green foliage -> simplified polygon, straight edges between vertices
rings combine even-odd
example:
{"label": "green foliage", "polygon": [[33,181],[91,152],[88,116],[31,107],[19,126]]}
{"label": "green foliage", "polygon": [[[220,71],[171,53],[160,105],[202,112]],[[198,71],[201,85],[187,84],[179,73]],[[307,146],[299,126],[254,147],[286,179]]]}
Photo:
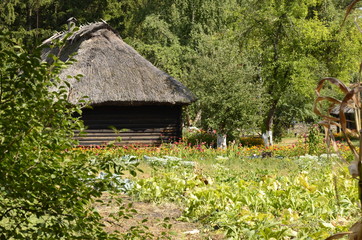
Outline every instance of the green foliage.
{"label": "green foliage", "polygon": [[261,137],[241,137],[238,139],[240,144],[243,146],[259,146],[264,145],[263,141]]}
{"label": "green foliage", "polygon": [[[311,105],[315,82],[322,76],[333,75],[345,80],[356,79],[355,70],[359,63],[359,53],[361,49],[361,35],[354,31],[354,27],[348,21],[341,30],[340,26],[348,1],[318,1],[281,1],[277,3],[273,0],[264,1],[212,0],[197,1],[189,0],[152,1],[134,0],[83,0],[75,2],[67,0],[33,0],[29,1],[10,0],[0,2],[0,28],[10,29],[16,37],[32,48],[55,31],[67,29],[66,20],[70,17],[75,17],[82,23],[97,21],[103,18],[113,27],[118,30],[123,38],[154,64],[185,84],[197,95],[199,101],[187,109],[186,124],[226,132],[234,137],[241,132],[265,129],[272,123],[268,117],[274,118],[274,132],[280,137],[287,126],[296,121],[314,122]],[[197,114],[201,112],[201,122],[195,122]]]}
{"label": "green foliage", "polygon": [[216,134],[213,133],[208,131],[200,130],[188,130],[183,132],[183,140],[185,143],[186,144],[191,146],[204,145],[208,147],[216,147],[216,143],[217,139]]}
{"label": "green foliage", "polygon": [[308,145],[309,149],[309,154],[315,154],[319,152],[319,149],[318,149],[323,142],[323,136],[320,131],[320,129],[318,125],[313,125],[309,127],[308,135],[306,141]]}
{"label": "green foliage", "polygon": [[252,129],[260,124],[260,117],[261,102],[256,95],[260,96],[260,85],[256,83],[249,83],[255,68],[249,64],[248,59],[240,53],[238,41],[228,27],[231,22],[235,21],[234,11],[239,7],[236,1],[231,0],[227,3],[211,0],[195,2],[191,1],[179,1],[175,0],[157,5],[137,3],[138,9],[138,15],[133,20],[138,22],[131,38],[127,39],[139,51],[155,64],[169,73],[188,86],[198,97],[199,101],[188,109],[187,117],[190,124],[198,113],[201,112],[201,122],[192,123],[196,126],[201,126],[205,129],[214,129],[234,136],[235,129]]}
{"label": "green foliage", "polygon": [[184,161],[183,159],[176,157],[168,156],[158,157],[154,157],[144,156],[145,161],[151,166],[154,167],[159,167],[161,166],[165,168],[171,168],[188,167],[192,167],[196,164],[194,162],[190,161]]}
{"label": "green foliage", "polygon": [[35,48],[46,38],[51,36],[55,30],[59,31],[67,29],[67,19],[71,17],[75,17],[82,23],[97,21],[103,16],[103,8],[105,8],[109,5],[115,6],[111,1],[103,0],[84,0],[75,2],[68,0],[7,0],[0,2],[0,30],[5,29],[11,31],[16,38],[30,49]]}
{"label": "green foliage", "polygon": [[[277,4],[272,1],[229,1],[226,5],[213,0],[197,2],[175,0],[157,4],[138,1],[134,4],[126,3],[131,14],[126,17],[130,22],[129,42],[154,63],[184,83],[198,96],[199,101],[187,109],[187,124],[201,126],[206,129],[210,128],[236,136],[235,131],[252,131],[268,123],[270,128],[274,118],[275,132],[281,136],[284,129],[296,121],[315,121],[311,105],[313,97],[313,87],[318,78],[336,72],[346,77],[352,74],[352,68],[341,59],[348,57],[349,61],[358,64],[358,50],[361,46],[360,37],[353,32],[349,23],[341,31],[339,28],[346,3],[331,1],[283,1]],[[198,115],[201,115],[201,122],[194,122]],[[353,55],[348,54],[353,48]]]}
{"label": "green foliage", "polygon": [[[207,228],[223,230],[229,239],[324,239],[334,232],[346,231],[349,224],[359,217],[354,180],[349,177],[346,169],[335,172],[331,171],[333,165],[337,164],[338,157],[323,155],[319,157],[307,155],[300,157],[279,159],[275,158],[263,159],[234,159],[222,158],[226,160],[206,164],[201,160],[197,161],[202,167],[192,170],[157,169],[151,178],[138,180],[136,186],[132,191],[133,196],[146,201],[162,202],[171,201],[180,203],[184,208],[182,219],[193,222],[203,222]],[[337,186],[338,192],[336,193],[333,179],[334,175],[338,176]]]}
{"label": "green foliage", "polygon": [[[94,210],[94,203],[96,199],[101,197],[103,191],[114,193],[120,193],[114,174],[121,176],[126,169],[134,174],[137,162],[125,159],[110,157],[106,155],[95,160],[82,153],[70,151],[76,142],[72,139],[74,129],[82,130],[83,124],[73,116],[74,112],[81,113],[80,105],[71,105],[67,100],[66,82],[59,79],[58,74],[68,63],[61,62],[53,55],[54,62],[50,64],[41,61],[39,55],[40,48],[31,54],[27,52],[13,41],[9,39],[9,35],[1,34],[0,63],[0,200],[0,239],[117,239],[115,234],[107,234],[104,230],[99,213]],[[106,173],[104,178],[97,177],[100,171]],[[118,216],[122,217],[126,214],[121,211]]]}
{"label": "green foliage", "polygon": [[[156,65],[187,85],[198,96],[199,101],[188,109],[187,119],[191,123],[238,137],[241,130],[251,132],[263,125],[262,118],[272,117],[276,128],[288,127],[293,121],[314,120],[310,104],[315,83],[319,77],[331,75],[354,81],[361,51],[361,35],[354,32],[348,21],[341,30],[340,25],[348,0],[259,1],[215,0],[196,1],[190,0],[153,1],[133,0],[82,0],[77,2],[65,0],[0,1],[0,29],[13,30],[13,36],[32,48],[53,31],[66,29],[66,19],[73,16],[83,23],[105,19],[120,32],[121,36]],[[0,46],[0,175],[0,238],[79,239],[101,239],[114,237],[105,234],[99,221],[100,217],[92,208],[94,197],[100,197],[102,190],[120,191],[113,184],[115,173],[119,175],[128,168],[134,176],[137,163],[128,164],[126,159],[107,154],[95,158],[83,153],[69,151],[72,147],[73,130],[83,127],[72,114],[80,108],[68,104],[65,89],[54,93],[48,90],[61,83],[56,74],[66,65],[56,60],[52,65],[40,62],[38,52],[29,54],[6,37],[1,37]],[[232,237],[243,237],[252,239],[287,238],[325,238],[327,233],[340,229],[332,223],[343,218],[349,221],[348,214],[355,212],[348,190],[342,192],[340,208],[336,209],[332,204],[333,192],[329,170],[319,168],[319,160],[305,164],[298,162],[297,175],[278,177],[281,173],[258,167],[264,162],[242,157],[260,154],[263,149],[256,147],[216,153],[204,147],[188,148],[187,144],[179,147],[164,146],[168,153],[210,162],[221,161],[215,154],[227,154],[225,162],[230,163],[230,156],[243,164],[248,173],[236,174],[224,165],[216,165],[215,184],[211,184],[209,178],[198,172],[169,173],[139,182],[138,194],[145,199],[168,199],[189,204],[184,214],[190,219],[208,222],[215,228],[222,228]],[[275,155],[282,153],[291,156],[317,151],[315,143],[320,140],[314,131],[308,140],[309,148],[301,143],[297,148],[273,149]],[[145,239],[153,237],[136,226],[130,233],[125,233],[120,237]],[[187,141],[212,144],[214,136],[205,134],[186,136]],[[350,189],[351,181],[341,172],[342,189]],[[311,171],[310,165],[320,171],[308,179],[301,170]],[[280,170],[294,164],[293,160],[285,159],[284,165],[276,169]],[[100,170],[107,173],[105,179],[95,180]],[[200,123],[195,121],[199,112],[201,117]]]}
{"label": "green foliage", "polygon": [[[343,48],[337,47],[339,40],[348,36],[356,39],[353,33],[349,30],[350,24],[345,29],[339,30],[344,9],[330,1],[280,1],[277,5],[272,1],[250,1],[251,6],[241,13],[240,22],[240,30],[244,38],[242,42],[244,48],[249,50],[251,45],[254,50],[255,61],[260,62],[260,76],[263,80],[268,101],[263,130],[271,130],[273,118],[277,117],[276,127],[284,127],[290,125],[291,121],[298,121],[313,120],[310,104],[313,98],[313,89],[318,79],[333,72],[338,68],[339,73],[351,70],[350,66],[342,65],[337,58],[350,52],[349,47]],[[352,63],[358,63],[357,50],[348,58],[353,58]],[[356,40],[350,47],[362,47]],[[332,13],[336,15],[329,16]]]}
{"label": "green foliage", "polygon": [[227,33],[223,33],[226,35],[212,36],[199,35],[199,49],[190,68],[189,75],[189,86],[200,99],[195,105],[201,112],[201,126],[205,129],[214,129],[221,133],[232,135],[238,135],[234,130],[254,129],[260,124],[262,107],[261,96],[263,92],[261,86],[257,81],[252,82],[254,70],[247,58],[242,55],[234,39],[228,37]]}

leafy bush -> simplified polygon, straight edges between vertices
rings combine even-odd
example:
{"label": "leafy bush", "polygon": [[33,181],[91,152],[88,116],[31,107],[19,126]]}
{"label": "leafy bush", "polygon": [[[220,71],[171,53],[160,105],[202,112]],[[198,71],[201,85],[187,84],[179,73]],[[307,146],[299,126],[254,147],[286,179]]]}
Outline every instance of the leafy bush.
{"label": "leafy bush", "polygon": [[[117,194],[120,190],[114,183],[115,179],[113,174],[121,175],[128,168],[134,174],[137,163],[105,155],[95,160],[88,155],[80,152],[70,150],[75,143],[72,139],[74,129],[82,130],[82,123],[72,115],[76,112],[81,113],[80,106],[70,105],[67,99],[66,83],[59,79],[58,74],[67,64],[60,61],[54,56],[54,62],[50,64],[40,61],[40,48],[32,54],[27,52],[14,42],[9,40],[9,36],[0,34],[0,168],[0,239],[120,239],[114,234],[109,234],[104,231],[100,216],[92,207],[96,199],[100,198],[104,190]],[[97,178],[100,171],[106,172],[102,178]],[[55,88],[59,88],[59,91],[50,91]],[[121,217],[125,214],[120,212]]]}
{"label": "leafy bush", "polygon": [[[308,135],[306,139],[306,143],[308,144],[309,152],[309,154],[315,154],[320,152],[320,145],[323,144],[324,146],[323,139],[323,135],[321,134],[320,129],[318,125],[313,125],[311,126],[310,126],[308,131]],[[324,147],[325,146],[321,147],[324,148]]]}
{"label": "leafy bush", "polygon": [[243,146],[259,146],[264,145],[263,141],[261,137],[240,137],[239,139],[239,143]]}
{"label": "leafy bush", "polygon": [[183,132],[183,140],[186,144],[191,146],[204,145],[208,147],[216,147],[217,139],[217,138],[216,134],[213,133],[208,131],[200,130],[188,130]]}

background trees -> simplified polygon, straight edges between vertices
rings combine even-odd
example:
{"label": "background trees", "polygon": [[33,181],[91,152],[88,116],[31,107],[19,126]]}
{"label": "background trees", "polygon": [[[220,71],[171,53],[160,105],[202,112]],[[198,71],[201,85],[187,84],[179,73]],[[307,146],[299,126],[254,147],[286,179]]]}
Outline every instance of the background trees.
{"label": "background trees", "polygon": [[205,35],[200,38],[198,51],[192,56],[193,62],[188,67],[188,73],[187,78],[189,86],[200,99],[190,107],[196,115],[193,119],[192,124],[197,124],[201,126],[205,129],[215,129],[220,136],[229,136],[231,140],[240,135],[241,132],[251,132],[259,126],[261,120],[260,116],[263,111],[263,106],[261,97],[263,90],[262,86],[258,80],[253,81],[255,70],[249,59],[240,50],[237,42],[226,33],[215,36],[209,36]]}
{"label": "background trees", "polygon": [[[257,91],[251,92],[259,101],[253,111],[248,111],[246,106],[250,101],[250,97],[240,98],[236,92],[244,92],[235,90],[233,96],[239,99],[238,114],[234,115],[234,121],[239,121],[257,126],[254,130],[260,129],[264,132],[270,132],[274,129],[278,136],[295,121],[313,121],[312,104],[315,84],[319,78],[333,74],[344,75],[344,79],[348,81],[357,67],[359,57],[355,54],[349,55],[351,48],[356,54],[361,47],[360,37],[350,30],[351,24],[341,30],[340,26],[347,2],[331,1],[231,1],[222,3],[211,1],[187,2],[170,1],[169,9],[163,5],[161,10],[156,8],[137,26],[143,26],[141,35],[131,37],[127,40],[160,67],[171,73],[197,93],[201,100],[190,108],[189,115],[194,117],[201,115],[204,120],[198,123],[204,127],[215,129],[213,118],[223,121],[231,117],[224,114],[217,115],[219,107],[209,104],[211,98],[218,99],[216,92],[206,86],[213,84],[205,73],[216,76],[214,65],[218,62],[219,54],[211,54],[217,51],[224,52],[222,59],[226,57],[227,49],[221,50],[223,43],[234,48],[233,52],[239,54],[239,58],[229,57],[236,63],[245,62],[244,66],[250,65],[250,68],[238,68],[238,75],[253,86]],[[218,73],[231,70],[223,63],[218,65]],[[219,98],[220,103],[227,105],[231,102],[224,91],[224,98]],[[248,112],[249,119],[241,118],[242,111]],[[239,128],[234,125],[229,125],[228,132]],[[263,119],[252,117],[260,113]],[[214,64],[200,64],[208,60]],[[217,81],[224,86],[222,77]],[[353,67],[345,62],[355,62]],[[236,83],[229,79],[228,84]],[[210,117],[206,112],[212,113]],[[228,44],[224,39],[229,39]],[[237,84],[233,89],[238,89]],[[205,51],[207,47],[210,51]]]}
{"label": "background trees", "polygon": [[[339,13],[343,12],[341,8],[332,2],[307,0],[305,1],[251,1],[249,6],[240,19],[245,24],[240,29],[243,36],[242,42],[244,50],[252,47],[256,49],[254,53],[260,68],[260,74],[266,93],[266,108],[262,130],[268,135],[272,134],[274,118],[278,116],[276,128],[280,130],[283,126],[289,126],[292,121],[311,120],[311,104],[313,97],[313,90],[317,80],[332,73],[338,68],[339,74],[351,70],[347,65],[342,66],[337,56],[345,56],[348,51],[337,46],[334,42],[339,42],[341,36],[353,36],[347,28],[339,32],[341,20]],[[356,62],[357,56],[353,55],[348,57]],[[358,41],[354,41],[354,46],[360,48]],[[330,17],[334,13],[337,17]],[[340,44],[344,46],[345,42]]]}
{"label": "background trees", "polygon": [[[9,0],[0,2],[0,27],[11,30],[29,46],[38,44],[54,30],[61,30],[66,28],[66,19],[73,16],[83,23],[104,19],[119,31],[121,36],[153,63],[169,73],[185,84],[198,95],[199,101],[188,109],[186,120],[204,128],[220,130],[226,128],[229,134],[237,129],[243,131],[251,129],[255,132],[274,130],[279,135],[284,128],[297,121],[313,121],[311,105],[315,83],[321,76],[336,76],[346,81],[353,79],[358,59],[357,53],[361,50],[361,37],[351,30],[351,23],[347,22],[342,29],[340,27],[348,1],[328,0],[278,1],[234,0],[220,1],[212,0],[188,1],[175,0],[165,1],[123,0],[80,0],[75,4],[71,1],[49,0],[32,0],[25,3],[15,0]],[[224,107],[231,104],[234,108],[233,115],[223,114],[219,105],[211,102],[218,102]],[[233,124],[216,124],[216,122],[233,122]],[[233,91],[226,91],[227,87]]]}
{"label": "background trees", "polygon": [[260,102],[257,98],[261,94],[254,95],[254,90],[259,88],[258,84],[253,84],[253,76],[254,68],[248,59],[240,51],[238,40],[231,28],[235,20],[235,10],[239,8],[238,2],[232,0],[225,2],[208,0],[206,1],[169,1],[167,7],[161,4],[160,8],[147,6],[147,10],[154,9],[153,12],[143,18],[142,22],[136,25],[140,34],[130,36],[127,40],[156,65],[162,68],[183,82],[196,93],[200,100],[189,108],[187,114],[190,123],[209,129],[213,129],[223,134],[233,135],[243,129],[249,129],[258,125],[258,118]]}

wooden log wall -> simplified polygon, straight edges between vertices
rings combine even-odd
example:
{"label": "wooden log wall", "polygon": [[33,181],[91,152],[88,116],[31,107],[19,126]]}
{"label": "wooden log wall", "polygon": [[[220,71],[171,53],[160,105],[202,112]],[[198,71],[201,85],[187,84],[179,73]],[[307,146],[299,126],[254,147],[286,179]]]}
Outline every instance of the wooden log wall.
{"label": "wooden log wall", "polygon": [[181,137],[181,120],[182,106],[156,106],[152,105],[150,106],[99,106],[92,109],[83,109],[82,119],[87,127],[86,135],[82,135],[76,134],[76,137],[79,141],[80,145],[105,145],[111,141],[118,140],[115,144],[126,145],[134,144],[137,145],[159,145],[164,142],[169,142],[177,140]]}

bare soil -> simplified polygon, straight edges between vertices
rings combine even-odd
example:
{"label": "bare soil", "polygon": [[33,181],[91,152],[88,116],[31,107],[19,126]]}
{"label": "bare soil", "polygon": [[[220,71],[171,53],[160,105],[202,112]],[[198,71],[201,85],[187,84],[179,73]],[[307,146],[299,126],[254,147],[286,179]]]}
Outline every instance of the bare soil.
{"label": "bare soil", "polygon": [[[199,240],[203,239],[214,240],[218,240],[225,239],[224,234],[214,231],[207,231],[202,224],[186,222],[179,220],[181,216],[182,212],[181,208],[175,204],[171,203],[167,203],[159,204],[134,201],[129,196],[122,196],[122,201],[125,205],[132,204],[132,209],[136,209],[137,213],[131,212],[132,217],[128,219],[122,218],[121,220],[117,221],[110,217],[110,214],[115,214],[118,210],[105,193],[102,199],[110,202],[110,206],[97,205],[96,208],[100,213],[106,226],[106,231],[109,232],[117,231],[122,232],[127,232],[132,226],[136,226],[141,224],[148,228],[148,232],[152,233],[155,239],[162,238],[162,232],[166,232],[170,239],[177,240]],[[169,229],[165,228],[164,223],[171,224],[171,228]],[[170,218],[166,223],[164,220],[165,218]],[[147,222],[142,223],[143,219],[147,219]]]}

